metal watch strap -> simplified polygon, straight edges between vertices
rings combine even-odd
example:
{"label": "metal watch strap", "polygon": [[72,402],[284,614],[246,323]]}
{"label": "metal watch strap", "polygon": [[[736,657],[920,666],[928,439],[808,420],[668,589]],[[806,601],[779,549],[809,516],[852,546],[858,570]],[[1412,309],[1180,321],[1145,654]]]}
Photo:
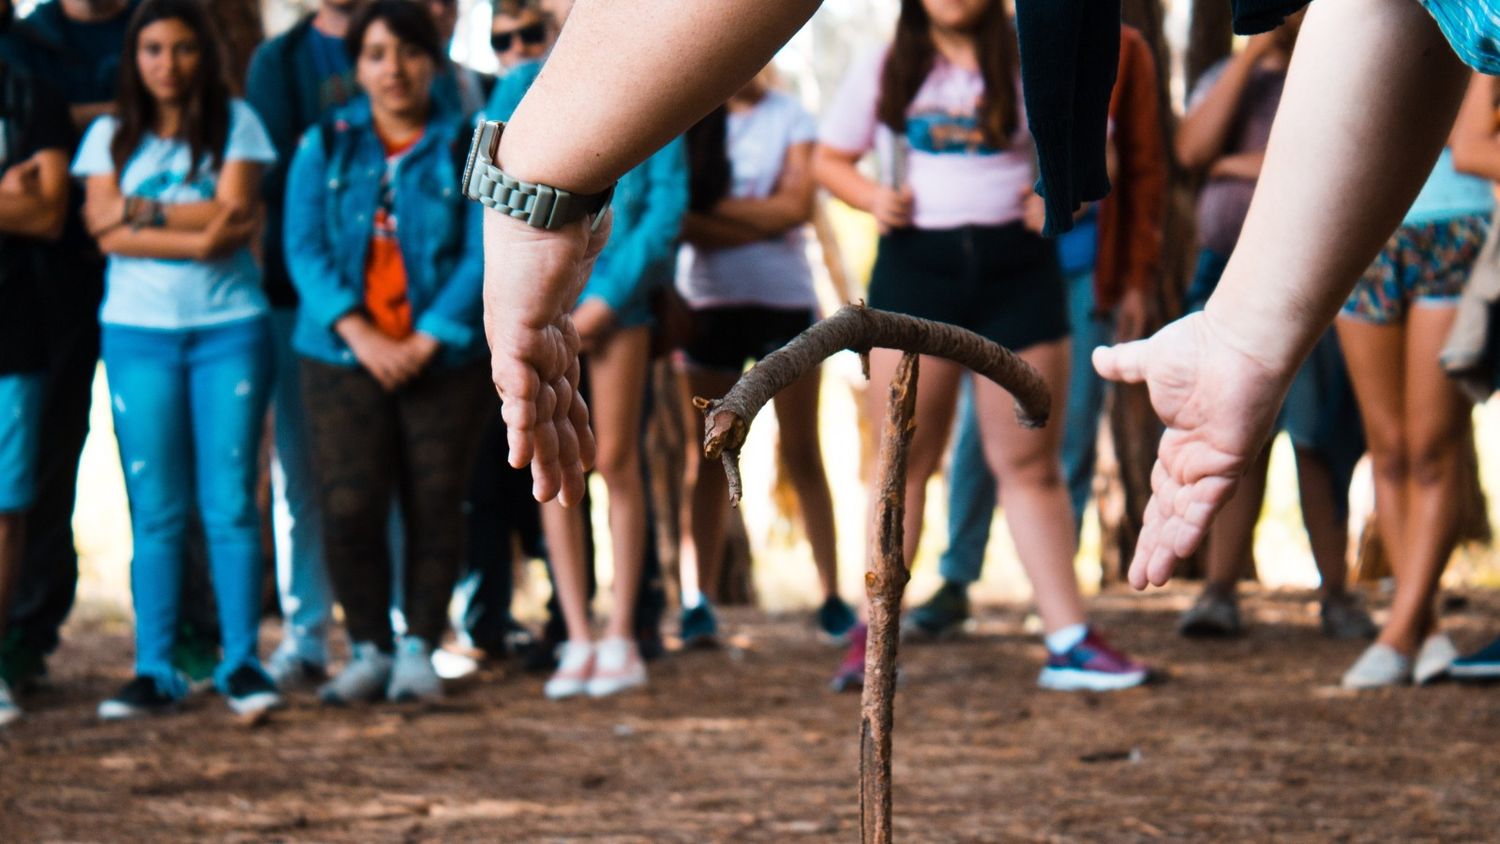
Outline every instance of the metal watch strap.
{"label": "metal watch strap", "polygon": [[593,215],[592,228],[598,229],[613,194],[614,186],[596,194],[580,195],[547,185],[527,182],[514,178],[495,165],[492,158],[505,124],[498,121],[482,121],[476,128],[462,187],[464,195],[488,207],[539,228],[555,230],[586,216]]}

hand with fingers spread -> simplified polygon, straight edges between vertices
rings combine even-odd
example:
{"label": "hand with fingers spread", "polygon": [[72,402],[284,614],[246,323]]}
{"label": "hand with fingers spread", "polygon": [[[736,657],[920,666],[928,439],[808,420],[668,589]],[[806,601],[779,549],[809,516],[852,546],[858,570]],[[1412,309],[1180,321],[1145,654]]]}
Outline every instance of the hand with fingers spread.
{"label": "hand with fingers spread", "polygon": [[1138,589],[1167,583],[1178,560],[1192,553],[1202,541],[1212,518],[1231,496],[1240,478],[1268,438],[1291,377],[1241,346],[1206,313],[1195,313],[1168,325],[1149,339],[1094,350],[1093,362],[1100,375],[1113,381],[1147,384],[1154,408],[1166,425],[1152,475],[1152,493],[1129,572],[1129,582]]}
{"label": "hand with fingers spread", "polygon": [[552,232],[489,211],[485,216],[484,327],[492,355],[492,378],[502,400],[502,414],[508,429],[509,461],[514,467],[532,466],[535,498],[544,502],[560,495],[563,504],[572,505],[582,500],[585,469],[593,464],[594,446],[587,407],[578,391],[580,338],[570,312],[609,233],[609,220],[592,232],[587,218]]}

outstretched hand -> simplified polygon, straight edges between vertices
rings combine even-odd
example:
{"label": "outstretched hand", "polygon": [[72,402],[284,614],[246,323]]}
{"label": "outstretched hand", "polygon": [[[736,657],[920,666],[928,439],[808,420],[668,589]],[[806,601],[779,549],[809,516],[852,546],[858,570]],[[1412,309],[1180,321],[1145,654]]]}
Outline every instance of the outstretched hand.
{"label": "outstretched hand", "polygon": [[516,468],[532,465],[534,498],[543,502],[559,496],[569,506],[583,500],[584,470],[593,464],[594,448],[587,407],[578,391],[580,338],[569,315],[610,230],[608,219],[593,233],[585,219],[554,232],[538,229],[495,212],[485,212],[484,326],[492,357],[492,378],[502,400],[502,414],[508,429],[509,463]]}
{"label": "outstretched hand", "polygon": [[1129,383],[1145,383],[1154,408],[1166,426],[1152,474],[1152,494],[1127,578],[1135,588],[1166,584],[1178,560],[1191,554],[1201,543],[1212,518],[1231,496],[1244,472],[1269,435],[1291,379],[1232,342],[1206,313],[1195,313],[1168,325],[1151,338],[1094,350],[1093,363],[1103,378]]}

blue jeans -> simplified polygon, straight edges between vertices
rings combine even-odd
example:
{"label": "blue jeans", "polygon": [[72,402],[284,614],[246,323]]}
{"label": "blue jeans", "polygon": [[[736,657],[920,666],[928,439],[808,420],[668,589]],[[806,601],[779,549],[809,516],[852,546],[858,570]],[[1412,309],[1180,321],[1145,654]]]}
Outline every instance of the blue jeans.
{"label": "blue jeans", "polygon": [[[1067,280],[1073,351],[1071,361],[1062,448],[1062,462],[1076,524],[1080,525],[1091,491],[1096,459],[1097,432],[1106,386],[1090,364],[1091,349],[1112,340],[1112,320],[1094,315],[1094,275],[1087,271],[1070,275]],[[972,375],[963,379],[958,413],[959,425],[951,462],[948,509],[949,546],[940,559],[940,573],[944,580],[968,585],[980,579],[993,514],[999,500],[996,482],[984,458],[977,417],[972,400]]]}
{"label": "blue jeans", "polygon": [[224,656],[214,676],[221,689],[229,673],[244,665],[259,667],[256,651],[259,614],[261,555],[255,494],[258,448],[272,377],[271,341],[268,320],[259,318],[201,329],[153,330],[106,325],[103,330],[103,357],[109,381],[114,422],[131,512],[134,547],[132,594],[136,620],[136,674],[154,678],[163,691],[181,696],[187,689],[170,662],[178,618],[189,512],[195,500],[207,539],[210,572],[220,620]]}
{"label": "blue jeans", "polygon": [[320,664],[327,662],[326,641],[332,605],[332,591],[324,560],[316,480],[311,462],[301,390],[299,356],[291,349],[291,339],[296,320],[296,308],[273,309],[271,319],[275,366],[271,400],[273,405],[274,448],[271,472],[277,591],[283,619],[283,645],[303,659]]}

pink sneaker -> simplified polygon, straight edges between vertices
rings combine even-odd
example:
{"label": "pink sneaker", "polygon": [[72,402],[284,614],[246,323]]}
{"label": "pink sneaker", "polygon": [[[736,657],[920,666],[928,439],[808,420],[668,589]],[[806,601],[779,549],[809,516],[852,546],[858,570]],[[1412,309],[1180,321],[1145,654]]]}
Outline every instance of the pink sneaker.
{"label": "pink sneaker", "polygon": [[1042,688],[1063,691],[1110,691],[1138,686],[1146,681],[1150,672],[1146,666],[1133,660],[1123,653],[1114,649],[1094,630],[1090,629],[1084,639],[1064,654],[1052,654],[1037,680]]}
{"label": "pink sneaker", "polygon": [[866,623],[857,623],[848,633],[849,647],[832,680],[831,685],[834,692],[843,692],[862,688],[865,674],[865,659],[868,630]]}

